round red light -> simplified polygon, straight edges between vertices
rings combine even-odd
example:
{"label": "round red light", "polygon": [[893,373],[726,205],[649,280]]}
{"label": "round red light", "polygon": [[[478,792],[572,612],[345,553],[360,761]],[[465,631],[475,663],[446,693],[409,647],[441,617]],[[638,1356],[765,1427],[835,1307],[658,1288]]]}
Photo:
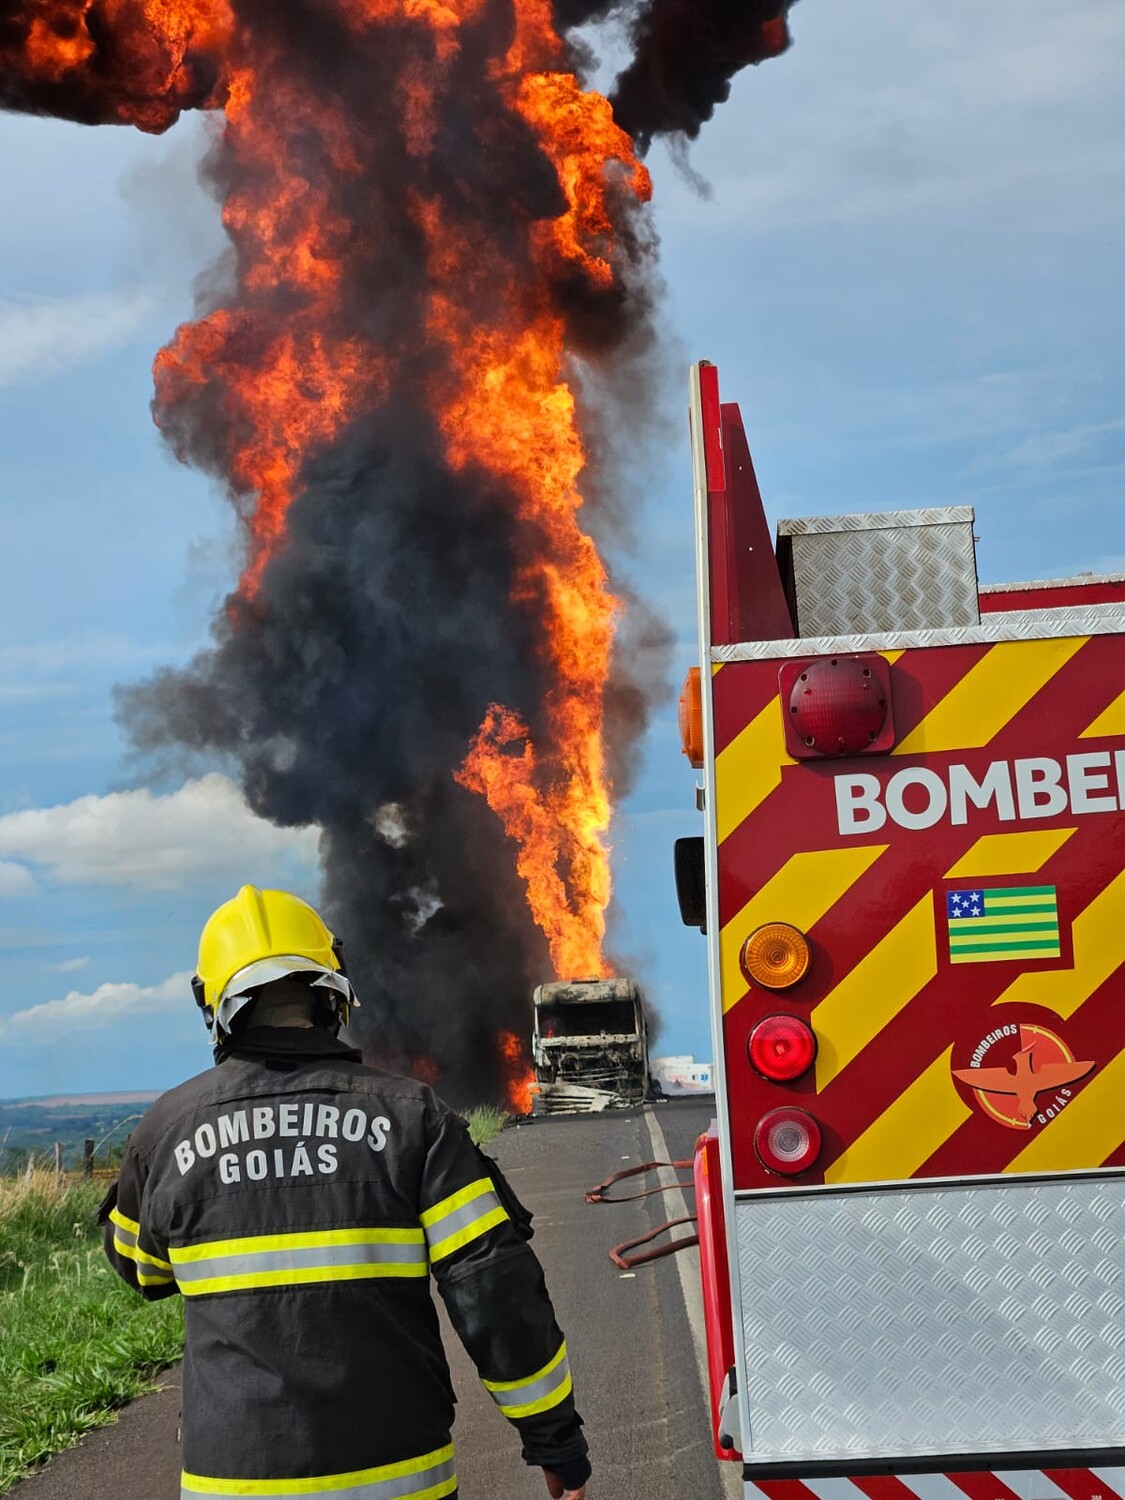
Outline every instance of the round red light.
{"label": "round red light", "polygon": [[878,739],[886,724],[888,712],[887,694],[869,666],[855,657],[831,657],[811,662],[792,685],[789,701],[789,712],[794,732],[809,750],[825,756],[843,756],[854,755],[868,748]]}
{"label": "round red light", "polygon": [[755,1026],[749,1038],[748,1051],[750,1063],[761,1076],[770,1081],[789,1081],[799,1077],[809,1069],[816,1057],[817,1045],[815,1034],[804,1021],[790,1015],[774,1014],[766,1017]]}
{"label": "round red light", "polygon": [[779,1174],[791,1176],[807,1170],[816,1160],[820,1153],[822,1142],[820,1127],[810,1115],[799,1109],[784,1107],[769,1112],[759,1121],[754,1134],[754,1143],[757,1154],[764,1166]]}

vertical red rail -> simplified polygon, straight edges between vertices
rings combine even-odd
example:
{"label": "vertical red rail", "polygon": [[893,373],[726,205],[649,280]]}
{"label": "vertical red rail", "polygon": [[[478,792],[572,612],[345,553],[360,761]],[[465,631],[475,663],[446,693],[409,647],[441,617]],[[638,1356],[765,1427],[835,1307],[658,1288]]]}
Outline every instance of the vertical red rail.
{"label": "vertical red rail", "polygon": [[717,367],[703,363],[699,368],[700,412],[706,473],[711,603],[711,634],[713,644],[727,645],[745,641],[783,639],[793,635],[792,622],[738,405],[720,402]]}
{"label": "vertical red rail", "polygon": [[732,1447],[723,1448],[719,1442],[720,1404],[726,1379],[735,1362],[731,1306],[731,1288],[727,1252],[717,1122],[712,1122],[708,1132],[698,1138],[694,1155],[694,1175],[698,1221],[701,1277],[706,1330],[713,1445],[716,1456],[721,1459],[741,1461],[742,1455]]}

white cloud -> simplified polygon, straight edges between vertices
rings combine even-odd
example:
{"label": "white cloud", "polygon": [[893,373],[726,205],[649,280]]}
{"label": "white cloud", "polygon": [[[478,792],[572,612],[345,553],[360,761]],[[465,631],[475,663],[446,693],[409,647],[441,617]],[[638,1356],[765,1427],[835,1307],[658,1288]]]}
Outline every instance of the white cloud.
{"label": "white cloud", "polygon": [[49,376],[89,360],[131,341],[154,304],[148,294],[135,292],[64,298],[36,298],[0,299],[0,387]]}
{"label": "white cloud", "polygon": [[64,884],[129,886],[147,891],[181,889],[194,883],[237,885],[243,883],[276,884],[282,874],[315,868],[318,829],[281,829],[251,814],[235,785],[225,776],[215,773],[187,782],[172,794],[158,795],[147,789],[83,797],[59,807],[17,810],[0,817],[0,858],[19,861]]}
{"label": "white cloud", "polygon": [[81,971],[87,967],[90,961],[88,955],[74,957],[60,962],[47,965],[47,969],[54,972],[64,973]]}
{"label": "white cloud", "polygon": [[191,973],[184,971],[152,986],[139,986],[133,983],[106,983],[89,993],[71,991],[63,998],[40,1003],[0,1020],[0,1039],[7,1045],[54,1045],[60,1037],[72,1037],[75,1033],[99,1031],[126,1021],[180,1013],[191,998]]}
{"label": "white cloud", "polygon": [[34,895],[38,889],[34,876],[25,866],[13,862],[0,861],[0,897],[9,898]]}
{"label": "white cloud", "polygon": [[976,464],[973,469],[988,467],[1008,469],[1014,466],[1029,468],[1042,468],[1063,464],[1088,454],[1101,444],[1103,440],[1125,431],[1125,420],[1120,418],[1100,423],[1081,423],[1067,428],[1035,431],[1008,452],[990,454]]}

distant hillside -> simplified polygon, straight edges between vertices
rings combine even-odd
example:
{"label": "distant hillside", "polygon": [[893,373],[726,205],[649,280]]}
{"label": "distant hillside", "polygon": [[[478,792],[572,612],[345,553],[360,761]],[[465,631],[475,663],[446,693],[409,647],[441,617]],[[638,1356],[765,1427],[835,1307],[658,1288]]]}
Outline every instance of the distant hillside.
{"label": "distant hillside", "polygon": [[12,1100],[0,1100],[0,1109],[13,1105],[28,1105],[48,1109],[79,1107],[96,1107],[123,1104],[149,1104],[159,1097],[159,1091],[139,1091],[135,1092],[113,1092],[40,1097]]}
{"label": "distant hillside", "polygon": [[54,1161],[55,1142],[61,1143],[64,1167],[75,1168],[82,1163],[84,1142],[88,1139],[95,1141],[98,1161],[102,1164],[111,1159],[141,1115],[159,1095],[159,1091],[126,1091],[100,1094],[66,1095],[0,1101],[0,1173],[22,1172],[30,1155],[41,1161]]}

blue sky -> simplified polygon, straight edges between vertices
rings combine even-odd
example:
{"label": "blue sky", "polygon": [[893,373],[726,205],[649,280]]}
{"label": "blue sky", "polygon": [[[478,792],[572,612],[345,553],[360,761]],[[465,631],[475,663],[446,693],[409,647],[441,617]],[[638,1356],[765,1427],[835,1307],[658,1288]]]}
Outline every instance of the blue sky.
{"label": "blue sky", "polygon": [[[702,197],[660,146],[652,153],[666,299],[666,361],[675,394],[686,389],[687,361],[704,356],[718,363],[725,398],[740,401],[771,516],[964,503],[976,506],[981,576],[990,581],[1125,568],[1125,393],[1120,268],[1125,261],[1125,14],[1118,0],[943,0],[803,0],[792,15],[796,46],[784,59],[746,73],[690,155],[711,193]],[[202,477],[180,468],[164,453],[148,415],[151,354],[190,310],[191,281],[221,244],[213,206],[193,183],[206,122],[185,122],[165,139],[0,116],[0,503],[6,559],[0,611],[0,1096],[166,1086],[207,1064],[206,1044],[185,984],[201,920],[244,879],[316,893],[315,832],[285,833],[251,819],[217,770],[203,779],[169,767],[159,782],[133,760],[113,720],[112,687],[192,654],[236,572],[236,543],[227,507]],[[671,840],[696,831],[691,772],[679,752],[673,693],[648,735],[644,778],[615,823],[615,944],[632,958],[665,1018],[660,1050],[710,1054],[703,939],[680,926],[671,879]],[[695,657],[688,452],[675,431],[666,449],[649,454],[636,552],[616,562],[676,632],[674,684]]]}

